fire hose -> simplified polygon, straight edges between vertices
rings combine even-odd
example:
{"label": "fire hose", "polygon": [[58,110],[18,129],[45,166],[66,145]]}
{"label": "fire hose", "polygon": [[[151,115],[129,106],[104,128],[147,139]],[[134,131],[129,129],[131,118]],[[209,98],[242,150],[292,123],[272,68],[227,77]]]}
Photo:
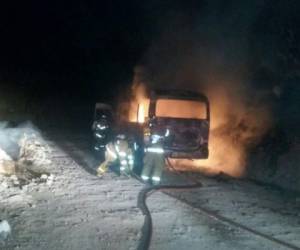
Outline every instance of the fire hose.
{"label": "fire hose", "polygon": [[[145,250],[149,249],[151,242],[152,235],[153,229],[153,225],[151,213],[147,205],[146,201],[149,196],[156,191],[165,190],[185,190],[202,187],[202,183],[198,181],[194,180],[191,180],[195,183],[194,184],[184,185],[159,185],[147,186],[141,190],[138,196],[138,206],[144,215],[144,217],[145,215],[144,222],[142,229],[142,235],[137,249],[140,250]],[[172,166],[167,157],[167,161],[169,165],[176,174],[182,175]],[[135,175],[134,176],[135,178],[141,182],[145,183],[144,182],[139,176]],[[189,180],[192,178],[188,178]]]}
{"label": "fire hose", "polygon": [[[149,196],[156,191],[167,190],[186,190],[195,188],[199,188],[203,186],[201,182],[189,177],[185,177],[187,179],[193,182],[193,184],[185,185],[165,185],[147,186],[141,190],[138,196],[138,206],[144,215],[144,223],[142,229],[142,235],[138,245],[137,250],[148,250],[150,246],[153,230],[153,225],[151,213],[147,205],[146,201]],[[220,222],[225,223],[251,233],[264,239],[293,250],[300,250],[300,248],[294,245],[275,238],[266,234],[265,234],[234,221],[206,208],[200,207],[195,208],[202,213]],[[167,158],[167,161],[169,165],[174,172],[182,177],[184,177],[182,174],[175,169]],[[141,182],[145,183],[138,175],[134,175],[135,178]],[[174,195],[164,192],[168,195],[174,198],[179,198]],[[191,204],[187,203],[184,199],[178,199],[181,201],[186,203],[194,208]]]}

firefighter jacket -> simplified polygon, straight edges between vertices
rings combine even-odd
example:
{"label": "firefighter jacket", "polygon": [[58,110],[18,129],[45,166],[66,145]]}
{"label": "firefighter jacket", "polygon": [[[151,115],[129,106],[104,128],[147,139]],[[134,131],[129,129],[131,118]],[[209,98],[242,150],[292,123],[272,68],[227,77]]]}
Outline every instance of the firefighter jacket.
{"label": "firefighter jacket", "polygon": [[111,142],[106,145],[105,158],[104,162],[100,165],[97,171],[98,175],[101,175],[105,173],[111,165],[116,163],[119,164],[120,168],[120,172],[128,173],[132,171],[133,170],[134,162],[133,153],[131,148],[126,140],[125,140],[118,139],[113,142]]}
{"label": "firefighter jacket", "polygon": [[150,143],[146,146],[145,150],[144,163],[142,174],[141,176],[144,181],[150,181],[155,184],[157,184],[160,182],[162,173],[165,165],[165,158],[164,154],[163,145],[161,141],[154,137],[154,141],[152,138],[151,143]]}

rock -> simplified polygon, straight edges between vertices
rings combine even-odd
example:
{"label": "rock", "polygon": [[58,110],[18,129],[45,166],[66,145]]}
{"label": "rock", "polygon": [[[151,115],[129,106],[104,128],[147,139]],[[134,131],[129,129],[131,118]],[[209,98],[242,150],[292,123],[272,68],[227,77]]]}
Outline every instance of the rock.
{"label": "rock", "polygon": [[11,181],[17,181],[18,179],[16,175],[11,175],[10,178]]}
{"label": "rock", "polygon": [[52,186],[53,182],[54,181],[47,181],[47,183],[46,183],[48,186]]}
{"label": "rock", "polygon": [[[53,182],[53,176],[50,177],[51,163],[48,156],[49,150],[48,145],[43,142],[41,138],[40,138],[35,135],[30,135],[24,134],[24,135],[19,142],[20,150],[20,154],[18,160],[14,161],[8,154],[7,152],[0,148],[0,177],[6,178],[5,181],[8,185],[13,187],[17,186],[20,187],[27,184],[31,182],[42,183],[40,182],[46,183],[51,186]],[[5,187],[5,185],[1,185],[1,189]]]}
{"label": "rock", "polygon": [[15,174],[15,165],[14,161],[1,161],[0,164],[0,174],[9,176]]}
{"label": "rock", "polygon": [[[50,161],[47,156],[48,156],[49,149],[47,145],[42,142],[41,138],[35,136],[31,136],[26,135],[19,141],[20,148],[20,152],[19,159],[17,162],[17,168],[16,166],[17,171],[26,175],[28,179],[39,178],[44,180],[48,179],[43,175],[50,175],[49,167]],[[44,176],[42,179],[40,176]]]}
{"label": "rock", "polygon": [[2,181],[1,186],[2,187],[5,189],[9,187],[8,183],[6,181]]}
{"label": "rock", "polygon": [[47,181],[47,185],[51,186],[52,185],[54,180],[54,176],[52,174],[48,177]]}
{"label": "rock", "polygon": [[42,174],[40,178],[41,178],[41,179],[46,181],[48,179],[48,175],[44,174]]}
{"label": "rock", "polygon": [[14,185],[12,186],[20,186],[20,182],[17,176],[15,175],[11,175],[9,178],[10,182]]}
{"label": "rock", "polygon": [[49,175],[48,179],[53,181],[54,179],[54,175],[50,174],[50,177]]}
{"label": "rock", "polygon": [[7,153],[6,155],[6,152],[0,148],[0,174],[9,176],[14,174],[15,172],[15,163]]}
{"label": "rock", "polygon": [[3,220],[0,223],[0,240],[4,240],[8,237],[11,232],[11,228],[8,222],[9,221]]}
{"label": "rock", "polygon": [[41,178],[42,175],[46,175],[48,176],[50,174],[48,170],[46,165],[41,165],[35,162],[33,162],[23,159],[21,159],[17,162],[16,167],[17,171],[26,175],[29,175],[26,177],[31,179],[34,178]]}

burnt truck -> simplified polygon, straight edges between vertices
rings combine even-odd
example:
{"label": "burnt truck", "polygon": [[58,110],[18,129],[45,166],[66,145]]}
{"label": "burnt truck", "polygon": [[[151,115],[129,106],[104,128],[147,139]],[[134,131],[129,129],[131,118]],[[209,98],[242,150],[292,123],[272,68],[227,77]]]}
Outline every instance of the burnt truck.
{"label": "burnt truck", "polygon": [[174,158],[207,159],[209,154],[208,146],[210,117],[210,110],[208,98],[204,95],[196,92],[176,90],[159,90],[151,92],[148,114],[148,117],[144,125],[149,135],[157,134],[163,137],[163,144],[164,152],[167,157]]}
{"label": "burnt truck", "polygon": [[[203,94],[195,92],[183,90],[155,90],[150,93],[149,98],[149,106],[145,113],[145,121],[142,123],[128,122],[126,129],[130,135],[130,137],[135,149],[142,149],[152,135],[157,135],[162,137],[164,154],[168,157],[172,158],[197,159],[204,159],[208,158],[209,152],[208,147],[210,120],[210,108],[208,98]],[[95,113],[100,113],[102,118],[94,122],[94,137],[99,139],[95,149],[104,148],[108,138],[107,134],[111,134],[116,129],[111,129],[110,126],[117,126],[118,121],[111,122],[112,120],[105,123],[105,117],[114,117],[112,110],[102,105],[97,105],[98,109]],[[105,108],[106,111],[110,110],[111,114],[101,115],[105,112],[99,108]],[[138,111],[136,116],[139,116]],[[143,153],[143,150],[138,151]],[[106,140],[101,140],[105,138]]]}

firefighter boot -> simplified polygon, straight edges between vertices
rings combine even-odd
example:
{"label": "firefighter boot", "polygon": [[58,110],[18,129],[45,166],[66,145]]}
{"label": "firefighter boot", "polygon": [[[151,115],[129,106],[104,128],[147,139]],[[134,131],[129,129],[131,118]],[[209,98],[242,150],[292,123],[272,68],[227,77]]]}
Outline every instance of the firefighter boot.
{"label": "firefighter boot", "polygon": [[97,172],[97,176],[101,177],[102,176],[107,172],[109,165],[109,161],[106,160],[98,167]]}
{"label": "firefighter boot", "polygon": [[142,172],[141,177],[145,182],[148,182],[150,180],[150,176],[152,172],[153,164],[153,159],[155,156],[155,154],[148,152],[146,152],[144,158],[144,164]]}
{"label": "firefighter boot", "polygon": [[162,174],[165,164],[165,159],[163,154],[156,154],[154,159],[153,166],[153,170],[151,180],[152,180],[152,184],[156,185],[160,184]]}

